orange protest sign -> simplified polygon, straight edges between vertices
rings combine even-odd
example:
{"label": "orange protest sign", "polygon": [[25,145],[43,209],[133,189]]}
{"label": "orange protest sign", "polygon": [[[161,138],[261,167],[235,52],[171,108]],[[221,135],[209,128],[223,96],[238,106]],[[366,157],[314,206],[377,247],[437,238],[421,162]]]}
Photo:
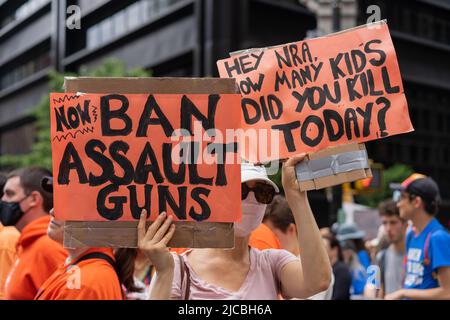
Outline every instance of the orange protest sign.
{"label": "orange protest sign", "polygon": [[54,206],[56,218],[60,220],[77,221],[137,221],[143,208],[147,209],[151,221],[164,210],[178,221],[234,222],[240,219],[240,170],[237,139],[232,135],[225,136],[226,130],[234,130],[240,126],[240,95],[234,94],[67,94],[52,93],[51,98],[51,134],[53,157],[54,189]]}
{"label": "orange protest sign", "polygon": [[257,129],[258,133],[251,136],[246,132],[240,145],[242,157],[252,162],[263,162],[285,158],[301,152],[313,152],[333,146],[354,142],[364,142],[414,130],[409,118],[407,105],[395,52],[386,22],[364,26],[323,37],[274,47],[242,51],[226,59],[217,62],[220,76],[226,78],[236,78],[242,97],[243,129]]}

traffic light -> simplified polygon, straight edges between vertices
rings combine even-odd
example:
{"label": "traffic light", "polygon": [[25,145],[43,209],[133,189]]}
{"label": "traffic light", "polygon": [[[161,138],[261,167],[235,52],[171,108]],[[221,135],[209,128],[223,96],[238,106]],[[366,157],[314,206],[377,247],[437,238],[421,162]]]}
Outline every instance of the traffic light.
{"label": "traffic light", "polygon": [[381,191],[383,182],[383,164],[379,163],[375,163],[371,160],[369,160],[372,173],[372,177],[367,178],[355,181],[351,183],[351,187],[354,195],[362,195],[371,193]]}

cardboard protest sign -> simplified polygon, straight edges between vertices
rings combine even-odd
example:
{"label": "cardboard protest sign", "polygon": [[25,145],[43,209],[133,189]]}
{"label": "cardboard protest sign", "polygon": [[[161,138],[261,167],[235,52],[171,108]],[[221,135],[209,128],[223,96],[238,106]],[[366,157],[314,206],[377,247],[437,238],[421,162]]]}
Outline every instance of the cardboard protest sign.
{"label": "cardboard protest sign", "polygon": [[327,148],[307,155],[306,159],[301,163],[296,166],[296,172],[299,188],[302,191],[316,190],[356,180],[372,177],[372,174],[364,143],[353,143]]}
{"label": "cardboard protest sign", "polygon": [[[65,244],[70,247],[99,245],[117,247],[136,247],[136,224],[142,208],[146,208],[151,222],[161,211],[167,211],[177,222],[177,232],[169,245],[176,247],[232,247],[232,222],[240,220],[240,166],[238,160],[238,145],[235,137],[231,142],[220,135],[228,130],[235,130],[240,124],[239,95],[233,93],[235,88],[218,80],[200,81],[193,79],[130,79],[126,78],[92,79],[66,78],[66,90],[83,93],[51,94],[51,136],[52,140],[55,199],[54,203],[56,219],[65,220]],[[159,89],[168,84],[171,89],[177,86],[180,92],[170,93]]]}
{"label": "cardboard protest sign", "polygon": [[303,152],[312,152],[339,145],[355,142],[364,142],[414,130],[409,118],[407,105],[395,52],[386,22],[363,26],[327,36],[274,47],[245,50],[217,62],[220,76],[226,78],[236,78],[242,97],[243,129],[256,129],[260,132],[249,144],[244,141],[240,145],[242,157],[252,162],[263,162],[285,158]]}

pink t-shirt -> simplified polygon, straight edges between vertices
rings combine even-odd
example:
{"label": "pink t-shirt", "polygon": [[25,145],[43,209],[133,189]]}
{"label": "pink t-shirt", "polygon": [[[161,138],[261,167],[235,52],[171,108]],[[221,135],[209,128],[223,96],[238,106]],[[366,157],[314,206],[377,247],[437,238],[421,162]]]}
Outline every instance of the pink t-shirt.
{"label": "pink t-shirt", "polygon": [[[207,299],[216,300],[274,300],[278,299],[279,289],[279,281],[282,268],[290,262],[300,260],[289,252],[285,250],[277,249],[266,249],[261,251],[252,247],[250,250],[250,269],[240,289],[234,292],[219,286],[213,285],[206,282],[199,277],[192,268],[189,263],[186,255],[189,251],[181,255],[190,271],[190,282],[191,280],[189,300],[203,300]],[[182,299],[185,291],[185,280],[181,291],[181,281],[180,262],[178,257],[174,254],[175,267],[174,272],[174,277],[172,286],[171,299]]]}

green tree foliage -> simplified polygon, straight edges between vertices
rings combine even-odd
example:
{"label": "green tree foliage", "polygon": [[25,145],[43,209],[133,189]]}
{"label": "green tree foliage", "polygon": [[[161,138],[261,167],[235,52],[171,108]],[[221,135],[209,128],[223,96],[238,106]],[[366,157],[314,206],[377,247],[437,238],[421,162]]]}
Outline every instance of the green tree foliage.
{"label": "green tree foliage", "polygon": [[[31,165],[42,166],[51,170],[52,164],[52,157],[50,135],[50,104],[49,95],[47,94],[41,97],[41,101],[31,110],[30,114],[35,120],[35,140],[30,153],[21,155],[4,155],[0,156],[0,168],[6,168],[8,169]],[[149,72],[140,68],[127,70],[126,65],[120,60],[111,58],[105,60],[101,65],[93,69],[81,68],[78,76],[101,77],[146,77],[151,76]],[[49,74],[49,92],[64,92],[63,85],[65,76],[77,76],[76,74],[62,74],[54,71]]]}
{"label": "green tree foliage", "polygon": [[356,196],[355,199],[356,202],[367,206],[373,207],[377,207],[380,202],[384,200],[392,197],[392,191],[389,186],[392,183],[400,183],[413,173],[413,170],[408,166],[401,164],[396,164],[382,171],[382,189],[378,192],[373,192],[366,195]]}

